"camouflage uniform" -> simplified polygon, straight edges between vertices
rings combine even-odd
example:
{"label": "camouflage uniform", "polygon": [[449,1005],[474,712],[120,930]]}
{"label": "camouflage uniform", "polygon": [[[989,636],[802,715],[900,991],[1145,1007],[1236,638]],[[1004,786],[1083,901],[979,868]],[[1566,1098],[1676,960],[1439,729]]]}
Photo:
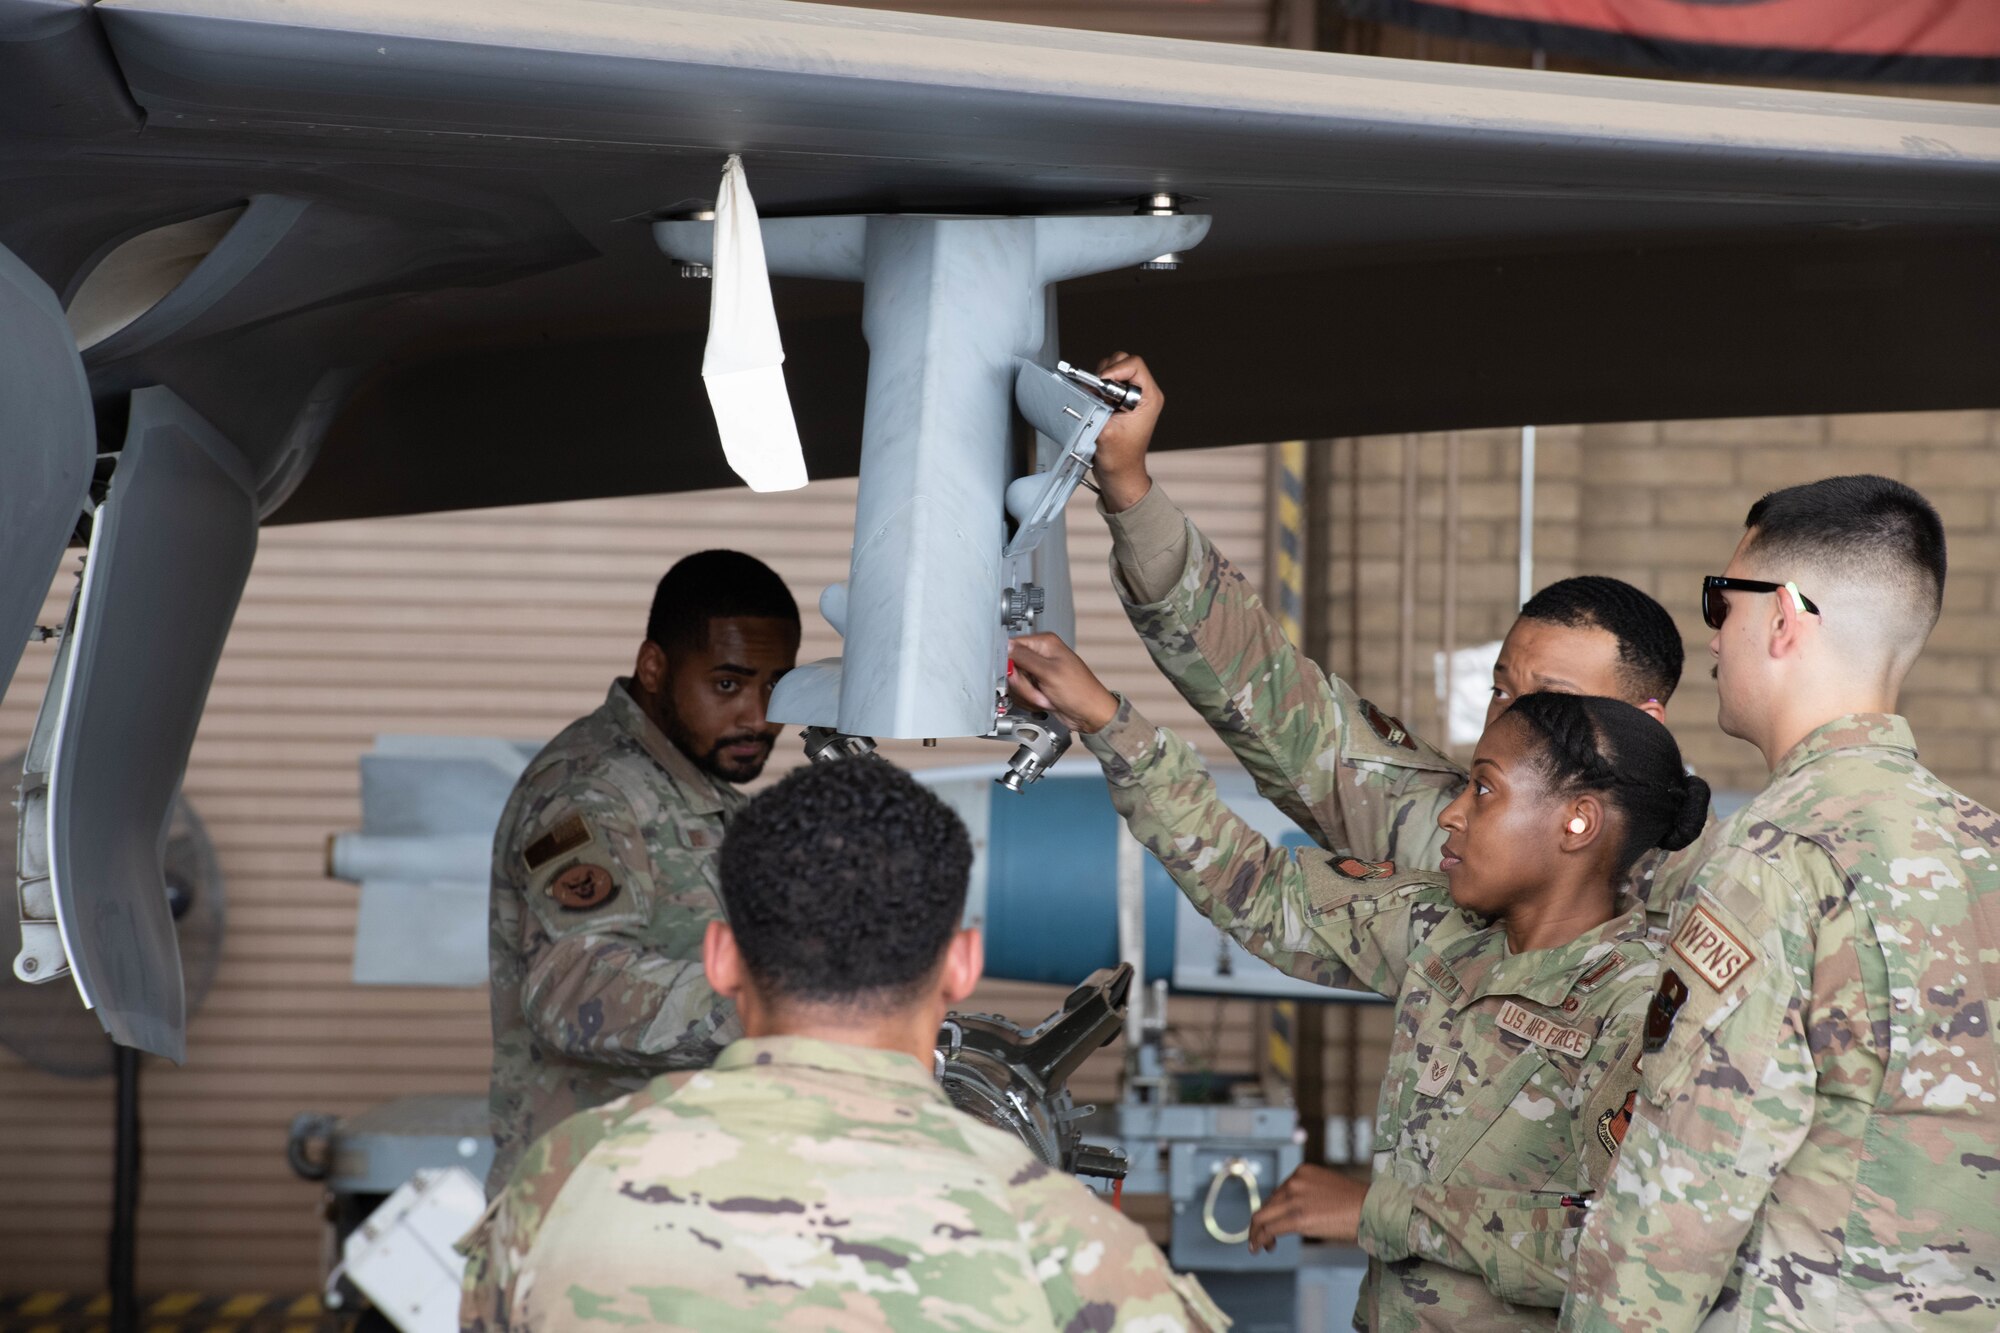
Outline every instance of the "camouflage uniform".
{"label": "camouflage uniform", "polygon": [[1563,1297],[1588,1195],[1606,1173],[1629,1115],[1644,1015],[1658,976],[1658,956],[1641,910],[1635,909],[1557,948],[1510,954],[1504,931],[1452,905],[1443,876],[1311,849],[1286,849],[1266,842],[1223,805],[1198,757],[1179,737],[1150,725],[1123,699],[1111,724],[1082,738],[1107,771],[1115,806],[1198,908],[1252,951],[1289,974],[1329,986],[1362,986],[1395,999],[1397,1015],[1389,1068],[1378,1106],[1373,1180],[1364,1203],[1358,1240],[1373,1257],[1356,1316],[1357,1327],[1382,1331],[1550,1329]]}
{"label": "camouflage uniform", "polygon": [[733,1008],[708,988],[699,955],[706,924],[721,917],[716,861],[726,817],[746,799],[732,787],[706,776],[646,717],[620,679],[600,708],[565,729],[531,761],[508,802],[496,835],[489,917],[493,1067],[490,1104],[497,1153],[487,1181],[489,1197],[505,1182],[523,1149],[565,1117],[628,1093],[662,1071],[703,1069],[740,1031]]}
{"label": "camouflage uniform", "polygon": [[[1444,836],[1436,818],[1464,786],[1466,770],[1297,651],[1244,576],[1212,545],[1155,482],[1141,502],[1105,517],[1113,535],[1112,576],[1130,619],[1158,666],[1254,778],[1261,793],[1325,848],[1428,870],[1438,866]],[[1664,926],[1665,914],[1696,857],[1655,850],[1641,856],[1624,890],[1631,899],[1649,904],[1656,925]]]}
{"label": "camouflage uniform", "polygon": [[2000,986],[2000,817],[1950,789],[1919,764],[1906,722],[1890,715],[1849,715],[1819,728],[1782,759],[1762,793],[1714,832],[1712,857],[1694,874],[1663,959],[1662,997],[1683,996],[1661,1048],[1644,1056],[1637,1111],[1612,1181],[1591,1215],[1566,1329],[1994,1329],[2000,1325],[2000,1056],[1991,1027]]}
{"label": "camouflage uniform", "polygon": [[1076,1180],[1039,1164],[1019,1141],[952,1108],[929,1070],[909,1055],[793,1037],[740,1040],[676,1092],[659,1080],[620,1102],[570,1118],[529,1150],[515,1179],[462,1247],[470,1252],[460,1324],[469,1333],[567,1329],[1052,1330],[1199,1333],[1229,1324],[1192,1278],[1176,1276],[1140,1228],[1103,1204]]}

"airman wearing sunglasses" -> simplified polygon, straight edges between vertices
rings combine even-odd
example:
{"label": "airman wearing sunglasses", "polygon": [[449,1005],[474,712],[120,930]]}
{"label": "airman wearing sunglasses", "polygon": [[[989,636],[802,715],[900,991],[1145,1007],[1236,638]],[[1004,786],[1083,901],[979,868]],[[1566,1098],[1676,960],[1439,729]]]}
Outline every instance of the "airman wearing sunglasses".
{"label": "airman wearing sunglasses", "polygon": [[1766,789],[1714,831],[1675,911],[1660,988],[1649,1013],[1636,1107],[1615,1170],[1584,1229],[1564,1329],[1978,1329],[2000,1328],[2000,1049],[1991,1026],[2000,1004],[2000,817],[1947,786],[1919,762],[1909,724],[1896,713],[1899,690],[1940,613],[1946,564],[1943,527],[1932,505],[1900,482],[1868,476],[1834,478],[1773,493],[1752,507],[1733,559],[1703,590],[1724,730],[1757,746],[1772,769]]}
{"label": "airman wearing sunglasses", "polygon": [[[1099,368],[1107,379],[1137,383],[1145,391],[1139,409],[1115,416],[1100,437],[1094,467],[1102,511],[1113,533],[1113,578],[1132,622],[1156,663],[1256,780],[1260,790],[1321,845],[1362,858],[1428,871],[1439,868],[1443,838],[1437,817],[1466,785],[1465,769],[1297,651],[1244,577],[1149,477],[1145,455],[1165,397],[1141,358],[1119,352]],[[1662,721],[1684,666],[1681,637],[1670,615],[1648,594],[1617,579],[1590,576],[1553,583],[1528,602],[1505,638],[1495,669],[1488,723],[1522,695],[1550,691],[1617,698]],[[1678,853],[1650,849],[1630,870],[1624,889],[1628,899],[1646,904],[1653,924],[1664,929],[1667,910],[1693,857],[1693,849]]]}

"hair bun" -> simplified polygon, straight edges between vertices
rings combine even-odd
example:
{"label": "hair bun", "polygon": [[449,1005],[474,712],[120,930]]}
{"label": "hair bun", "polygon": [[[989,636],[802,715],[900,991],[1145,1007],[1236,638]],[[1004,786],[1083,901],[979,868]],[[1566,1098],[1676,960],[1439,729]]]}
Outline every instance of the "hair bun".
{"label": "hair bun", "polygon": [[1678,851],[1690,845],[1699,838],[1707,822],[1711,803],[1711,788],[1702,777],[1690,775],[1687,780],[1682,806],[1674,825],[1659,841],[1658,846],[1670,851]]}

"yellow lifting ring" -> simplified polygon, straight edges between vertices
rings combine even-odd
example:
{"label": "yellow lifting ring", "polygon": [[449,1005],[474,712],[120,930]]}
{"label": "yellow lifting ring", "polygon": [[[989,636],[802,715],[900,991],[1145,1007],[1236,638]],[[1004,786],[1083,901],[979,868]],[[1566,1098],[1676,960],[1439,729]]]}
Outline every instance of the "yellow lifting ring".
{"label": "yellow lifting ring", "polygon": [[1215,1170],[1208,1188],[1202,1214],[1204,1227],[1208,1234],[1219,1243],[1231,1245],[1247,1242],[1250,1232],[1248,1225],[1236,1232],[1224,1232],[1216,1218],[1216,1206],[1223,1184],[1231,1178],[1240,1179],[1244,1185],[1250,1213],[1254,1215],[1262,1206],[1261,1193],[1254,1170],[1248,1161],[1240,1157],[1232,1157]]}

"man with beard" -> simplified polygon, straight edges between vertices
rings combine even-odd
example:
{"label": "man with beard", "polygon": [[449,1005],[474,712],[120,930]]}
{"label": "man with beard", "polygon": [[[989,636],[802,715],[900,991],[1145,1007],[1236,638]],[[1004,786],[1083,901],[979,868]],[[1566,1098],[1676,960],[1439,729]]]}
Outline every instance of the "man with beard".
{"label": "man with beard", "polygon": [[632,676],[614,681],[603,706],[566,728],[530,762],[511,795],[496,832],[489,917],[493,1065],[490,1106],[496,1152],[488,1180],[489,1195],[505,1185],[524,1147],[561,1120],[624,1095],[663,1073],[703,1069],[741,1032],[733,1008],[704,978],[701,951],[707,925],[721,918],[716,861],[726,820],[746,799],[735,787],[760,775],[779,729],[764,712],[775,681],[794,665],[801,635],[797,605],[776,572],[739,551],[711,550],[683,558],[660,580]]}

